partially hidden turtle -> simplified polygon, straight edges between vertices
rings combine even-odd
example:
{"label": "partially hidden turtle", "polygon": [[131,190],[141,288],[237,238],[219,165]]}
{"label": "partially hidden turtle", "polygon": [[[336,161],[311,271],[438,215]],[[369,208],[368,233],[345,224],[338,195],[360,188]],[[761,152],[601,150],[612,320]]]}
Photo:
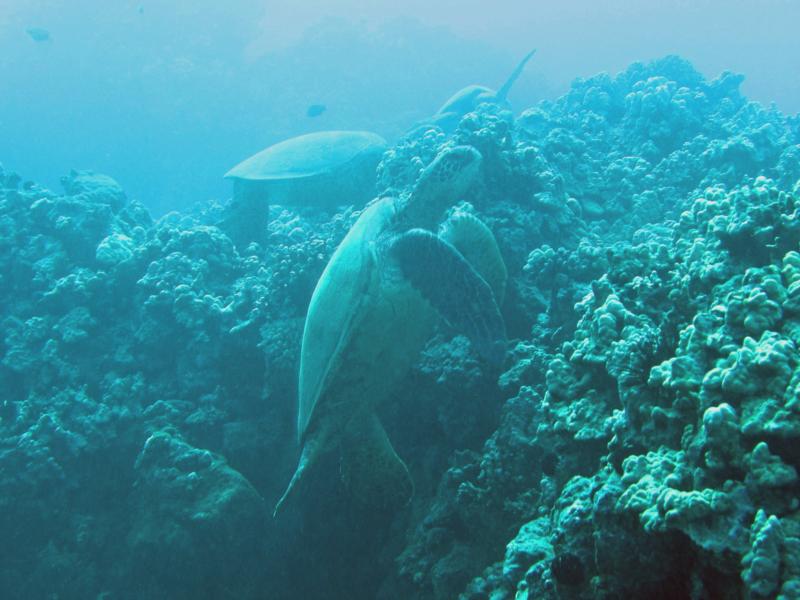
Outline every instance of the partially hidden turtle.
{"label": "partially hidden turtle", "polygon": [[229,170],[224,177],[233,180],[233,200],[221,225],[233,240],[239,244],[262,240],[266,230],[269,205],[273,204],[332,208],[345,203],[362,205],[375,196],[376,168],[388,144],[380,135],[365,131],[323,131],[294,137],[271,146],[250,157]]}
{"label": "partially hidden turtle", "polygon": [[[299,374],[298,435],[302,451],[294,476],[275,508],[275,515],[299,487],[322,454],[340,448],[342,478],[350,497],[372,507],[393,508],[408,502],[414,488],[408,470],[393,448],[375,410],[392,394],[420,353],[440,317],[466,336],[480,355],[493,364],[501,363],[505,353],[505,330],[497,299],[502,295],[507,273],[496,242],[488,227],[472,214],[455,210],[436,234],[437,222],[477,178],[482,156],[471,146],[458,146],[443,150],[421,174],[411,194],[397,198],[381,197],[368,205],[333,254],[317,284],[308,309],[302,340]],[[481,256],[472,265],[465,256]]]}
{"label": "partially hidden turtle", "polygon": [[447,132],[454,130],[462,118],[482,103],[493,103],[503,106],[508,106],[507,97],[514,84],[520,76],[529,60],[535,55],[535,48],[527,54],[518,64],[501,88],[497,91],[482,85],[470,85],[461,89],[451,96],[431,118],[421,123],[416,127],[435,125]]}

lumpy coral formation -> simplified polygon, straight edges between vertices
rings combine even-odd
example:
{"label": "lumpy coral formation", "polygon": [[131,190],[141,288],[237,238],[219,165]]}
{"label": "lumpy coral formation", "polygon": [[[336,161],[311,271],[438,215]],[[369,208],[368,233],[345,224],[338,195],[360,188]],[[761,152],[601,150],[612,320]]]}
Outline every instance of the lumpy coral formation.
{"label": "lumpy coral formation", "polygon": [[218,226],[218,205],[154,219],[108,176],[73,171],[57,194],[0,169],[0,445],[0,588],[8,598],[140,597],[529,599],[538,598],[794,598],[800,596],[800,369],[800,127],[797,120],[747,100],[739,92],[740,77],[728,73],[708,82],[682,59],[672,57],[576,82],[564,96],[514,115],[488,103],[466,115],[451,136],[436,129],[417,131],[386,152],[377,174],[383,194],[407,194],[442,146],[472,144],[485,158],[481,183],[468,192],[460,209],[475,213],[493,229],[508,267],[508,291],[502,308],[512,342],[503,370],[491,370],[456,333],[442,326],[381,418],[413,475],[417,491],[410,506],[393,514],[364,514],[341,490],[335,457],[320,468],[311,492],[276,522],[268,516],[296,461],[294,430],[297,360],[305,310],[314,285],[332,252],[358,215],[358,206],[331,217],[274,207],[266,242],[237,248]]}

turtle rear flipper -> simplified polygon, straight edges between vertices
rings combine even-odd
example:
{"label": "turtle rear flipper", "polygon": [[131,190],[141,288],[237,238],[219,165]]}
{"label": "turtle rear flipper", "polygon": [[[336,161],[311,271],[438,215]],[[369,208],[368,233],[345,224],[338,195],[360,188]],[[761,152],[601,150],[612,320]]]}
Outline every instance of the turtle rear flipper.
{"label": "turtle rear flipper", "polygon": [[498,305],[502,304],[504,297],[507,278],[507,270],[495,238],[488,226],[476,216],[462,210],[456,210],[450,214],[440,228],[439,236],[454,246],[475,269],[491,287]]}
{"label": "turtle rear flipper", "polygon": [[323,445],[318,438],[312,437],[304,444],[296,470],[288,486],[276,505],[273,512],[273,518],[276,518],[288,501],[293,497],[297,496],[307,484],[307,476],[309,471],[317,462],[322,452]]}
{"label": "turtle rear flipper", "polygon": [[399,265],[404,276],[452,326],[467,336],[481,356],[494,364],[502,363],[505,351],[505,326],[494,295],[490,287],[477,271],[451,244],[425,229],[411,229],[393,240],[389,251]]}
{"label": "turtle rear flipper", "polygon": [[413,495],[413,483],[405,463],[401,460],[394,450],[382,425],[373,411],[363,411],[354,418],[342,443],[341,477],[350,498],[361,508],[384,510],[393,510],[406,505]]}

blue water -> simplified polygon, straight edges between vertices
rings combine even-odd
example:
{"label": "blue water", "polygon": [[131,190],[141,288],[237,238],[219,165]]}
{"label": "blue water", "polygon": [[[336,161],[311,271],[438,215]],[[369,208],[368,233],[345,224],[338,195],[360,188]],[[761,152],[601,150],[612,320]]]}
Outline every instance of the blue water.
{"label": "blue water", "polygon": [[[394,3],[303,2],[303,10],[279,3],[253,0],[170,2],[76,0],[68,3],[39,0],[5,0],[0,8],[0,151],[4,164],[26,178],[52,185],[72,167],[111,173],[135,196],[158,214],[212,198],[224,198],[229,188],[219,179],[234,163],[280,139],[316,129],[371,129],[393,140],[411,123],[433,112],[453,91],[471,82],[498,87],[520,55],[537,46],[541,53],[512,91],[512,99],[518,109],[564,92],[574,77],[621,70],[631,62],[679,52],[711,78],[726,68],[747,74],[744,90],[754,99],[776,103],[788,113],[800,109],[800,83],[783,75],[800,70],[794,23],[797,7],[791,2],[739,2],[735,11],[721,1],[689,6],[679,1],[639,7],[617,0],[604,9],[589,2],[545,3],[534,9],[514,0],[497,3],[490,12],[478,2]],[[25,30],[38,27],[52,34],[47,42],[35,42]],[[319,119],[308,119],[307,107],[322,103],[329,108]]]}

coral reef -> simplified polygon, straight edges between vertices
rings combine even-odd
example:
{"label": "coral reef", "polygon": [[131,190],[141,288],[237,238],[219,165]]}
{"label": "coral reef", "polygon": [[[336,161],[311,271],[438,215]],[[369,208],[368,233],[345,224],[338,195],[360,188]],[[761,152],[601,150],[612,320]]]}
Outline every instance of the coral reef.
{"label": "coral reef", "polygon": [[668,58],[575,82],[564,96],[514,115],[488,103],[466,115],[451,136],[435,128],[416,130],[385,153],[377,173],[381,194],[406,194],[442,147],[469,143],[483,154],[482,181],[461,200],[493,229],[508,267],[508,289],[502,307],[511,343],[503,370],[492,370],[444,323],[380,417],[417,483],[412,504],[393,514],[364,514],[348,499],[338,479],[336,456],[329,459],[309,494],[276,521],[268,517],[296,462],[295,417],[297,356],[308,299],[333,250],[359,214],[352,208],[333,216],[274,207],[264,242],[237,247],[217,225],[222,208],[214,203],[155,220],[108,176],[75,171],[62,180],[63,193],[47,190],[0,168],[0,550],[0,589],[6,598],[195,598],[199,597],[479,599],[574,598],[794,598],[800,596],[800,182],[800,132],[796,121],[740,95],[741,77],[728,73],[708,82],[683,59]]}

